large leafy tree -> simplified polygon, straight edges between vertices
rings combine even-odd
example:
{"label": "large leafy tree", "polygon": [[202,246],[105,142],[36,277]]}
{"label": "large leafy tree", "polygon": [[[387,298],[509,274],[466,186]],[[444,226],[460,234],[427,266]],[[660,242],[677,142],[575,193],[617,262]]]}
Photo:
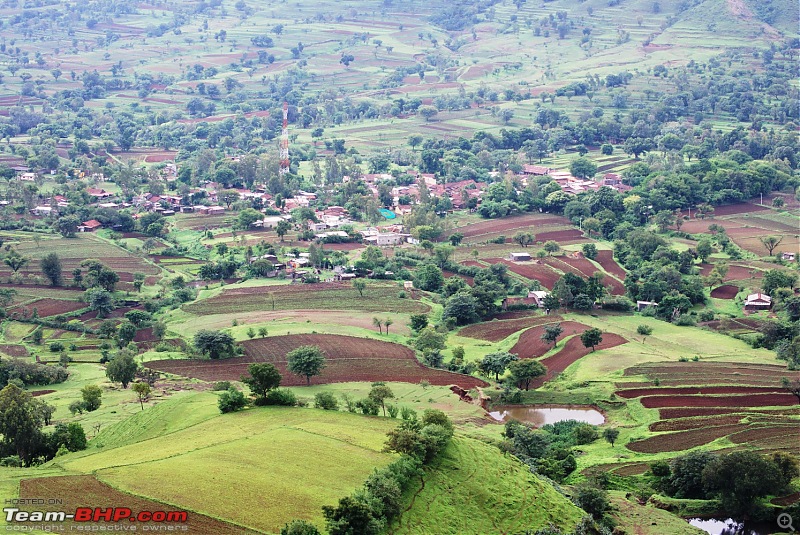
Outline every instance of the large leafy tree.
{"label": "large leafy tree", "polygon": [[507,352],[494,352],[486,355],[479,364],[479,369],[484,373],[488,375],[493,373],[495,376],[495,380],[499,380],[499,374],[504,373],[508,365],[517,360],[519,358],[515,355]]}
{"label": "large leafy tree", "polygon": [[553,324],[551,325],[546,325],[544,329],[544,333],[541,335],[540,339],[546,342],[554,344],[553,345],[554,348],[557,343],[558,337],[563,333],[563,329],[560,324]]}
{"label": "large leafy tree", "polygon": [[43,423],[41,412],[37,410],[37,406],[30,394],[13,384],[10,384],[0,391],[0,433],[2,437],[2,447],[9,452],[13,452],[20,457],[25,464],[29,464],[42,441],[42,435],[41,430]]}
{"label": "large leafy tree", "polygon": [[307,379],[307,385],[310,385],[310,377],[320,375],[325,366],[325,357],[322,351],[318,346],[312,345],[298,347],[287,354],[287,368],[293,373],[303,376]]}
{"label": "large leafy tree", "polygon": [[274,365],[270,363],[253,363],[248,366],[249,377],[244,375],[241,379],[250,389],[253,394],[259,399],[265,399],[268,392],[281,384],[282,376]]}
{"label": "large leafy tree", "polygon": [[602,342],[602,331],[596,328],[592,328],[585,331],[580,335],[581,340],[585,348],[591,347],[593,352],[596,346]]}
{"label": "large leafy tree", "polygon": [[719,497],[726,511],[731,513],[738,519],[747,519],[752,512],[758,498],[771,494],[782,486],[782,478],[780,470],[776,464],[767,458],[753,451],[738,451],[717,457],[705,466],[702,473],[702,481],[708,490]]}
{"label": "large leafy tree", "polygon": [[52,286],[61,286],[63,282],[62,266],[58,253],[52,252],[45,255],[40,261],[41,269],[44,275],[49,279]]}
{"label": "large leafy tree", "polygon": [[107,365],[106,370],[106,374],[109,380],[113,382],[118,382],[122,384],[123,388],[127,388],[129,383],[133,381],[138,370],[138,364],[134,359],[134,353],[126,349],[123,349],[118,352]]}
{"label": "large leafy tree", "polygon": [[234,353],[234,339],[229,333],[218,331],[204,329],[199,331],[195,334],[193,339],[195,348],[203,354],[208,356],[212,359],[224,358],[230,356]]}
{"label": "large leafy tree", "polygon": [[525,359],[512,362],[507,366],[512,375],[513,381],[519,385],[524,385],[525,391],[529,390],[531,380],[545,375],[547,370],[541,362],[533,359]]}

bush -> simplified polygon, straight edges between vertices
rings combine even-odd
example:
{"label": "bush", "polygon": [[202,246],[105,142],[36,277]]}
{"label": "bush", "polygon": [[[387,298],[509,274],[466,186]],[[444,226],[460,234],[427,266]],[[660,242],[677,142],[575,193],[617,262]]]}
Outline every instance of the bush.
{"label": "bush", "polygon": [[675,320],[674,324],[678,326],[695,326],[696,324],[695,318],[688,314],[682,314]]}
{"label": "bush", "polygon": [[330,392],[320,392],[315,395],[315,399],[314,404],[315,408],[326,410],[338,410],[338,402],[335,396]]}
{"label": "bush", "polygon": [[624,312],[628,312],[634,309],[634,305],[632,301],[624,297],[611,297],[604,299],[601,303],[601,309],[608,310]]}
{"label": "bush", "polygon": [[651,326],[643,324],[642,324],[637,327],[637,333],[641,335],[651,335],[653,330]]}
{"label": "bush", "polygon": [[711,310],[704,310],[700,312],[699,317],[700,321],[705,322],[712,321],[715,319],[715,315],[713,311]]}
{"label": "bush", "polygon": [[377,416],[380,411],[381,406],[370,398],[364,398],[356,402],[356,407],[365,415]]}
{"label": "bush", "polygon": [[50,352],[57,353],[64,351],[65,347],[63,343],[59,342],[52,342],[49,346],[49,348]]}
{"label": "bush", "polygon": [[83,401],[74,401],[68,406],[69,410],[73,416],[76,414],[82,414],[86,410],[85,405]]}
{"label": "bush", "polygon": [[408,407],[403,406],[400,410],[400,415],[402,420],[407,421],[413,421],[417,419],[417,412],[412,409]]}
{"label": "bush", "polygon": [[285,389],[275,389],[268,392],[265,397],[260,401],[259,405],[284,406],[294,406],[298,404],[298,401],[295,395],[291,390]]}
{"label": "bush", "polygon": [[584,423],[576,426],[573,430],[574,442],[579,445],[584,444],[589,444],[598,439],[598,432],[595,426]]}
{"label": "bush", "polygon": [[247,401],[243,393],[232,387],[222,393],[218,401],[218,408],[223,413],[233,412],[238,411],[246,407]]}
{"label": "bush", "polygon": [[231,382],[229,381],[221,381],[215,383],[212,389],[214,391],[225,391],[229,390],[232,386]]}
{"label": "bush", "polygon": [[399,412],[399,408],[395,405],[386,404],[386,409],[388,413],[390,418],[396,418]]}

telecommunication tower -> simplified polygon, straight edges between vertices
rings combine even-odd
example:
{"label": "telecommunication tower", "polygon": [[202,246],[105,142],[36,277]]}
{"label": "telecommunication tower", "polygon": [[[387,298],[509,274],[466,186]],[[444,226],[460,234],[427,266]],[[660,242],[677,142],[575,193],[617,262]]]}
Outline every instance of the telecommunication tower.
{"label": "telecommunication tower", "polygon": [[284,175],[288,172],[290,167],[289,152],[288,116],[288,102],[284,102],[283,109],[283,120],[279,154],[280,160],[280,175]]}

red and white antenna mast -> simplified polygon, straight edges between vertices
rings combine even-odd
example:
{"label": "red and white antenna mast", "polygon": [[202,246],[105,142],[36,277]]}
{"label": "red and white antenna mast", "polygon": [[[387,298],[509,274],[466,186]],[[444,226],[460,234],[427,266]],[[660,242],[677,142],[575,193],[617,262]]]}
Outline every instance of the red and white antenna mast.
{"label": "red and white antenna mast", "polygon": [[280,149],[279,153],[280,161],[280,176],[284,175],[288,172],[290,167],[289,152],[288,116],[288,102],[284,102],[283,109],[283,122],[280,143]]}

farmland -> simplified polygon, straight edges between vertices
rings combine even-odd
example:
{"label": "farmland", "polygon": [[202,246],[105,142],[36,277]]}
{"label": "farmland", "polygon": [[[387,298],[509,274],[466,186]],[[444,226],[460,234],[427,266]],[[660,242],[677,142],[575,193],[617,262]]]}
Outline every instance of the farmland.
{"label": "farmland", "polygon": [[219,294],[204,300],[183,306],[186,312],[197,315],[212,314],[225,314],[263,310],[319,309],[336,310],[356,310],[370,312],[394,312],[417,313],[429,311],[429,306],[411,297],[401,299],[397,297],[399,290],[397,286],[384,283],[375,283],[368,285],[363,297],[350,285],[342,283],[323,283],[311,285],[289,285],[249,288],[223,289]]}
{"label": "farmland", "polygon": [[254,362],[272,362],[284,376],[282,384],[296,386],[306,384],[306,379],[287,372],[286,356],[289,351],[305,345],[316,345],[326,354],[326,366],[319,377],[313,377],[314,384],[357,381],[396,381],[416,383],[426,380],[435,385],[445,385],[456,384],[466,389],[486,384],[476,378],[424,367],[417,361],[413,351],[405,346],[371,339],[331,335],[286,335],[242,342],[246,355],[223,360],[171,360],[151,361],[146,364],[149,368],[163,372],[210,381],[237,380],[247,373],[247,366]]}

